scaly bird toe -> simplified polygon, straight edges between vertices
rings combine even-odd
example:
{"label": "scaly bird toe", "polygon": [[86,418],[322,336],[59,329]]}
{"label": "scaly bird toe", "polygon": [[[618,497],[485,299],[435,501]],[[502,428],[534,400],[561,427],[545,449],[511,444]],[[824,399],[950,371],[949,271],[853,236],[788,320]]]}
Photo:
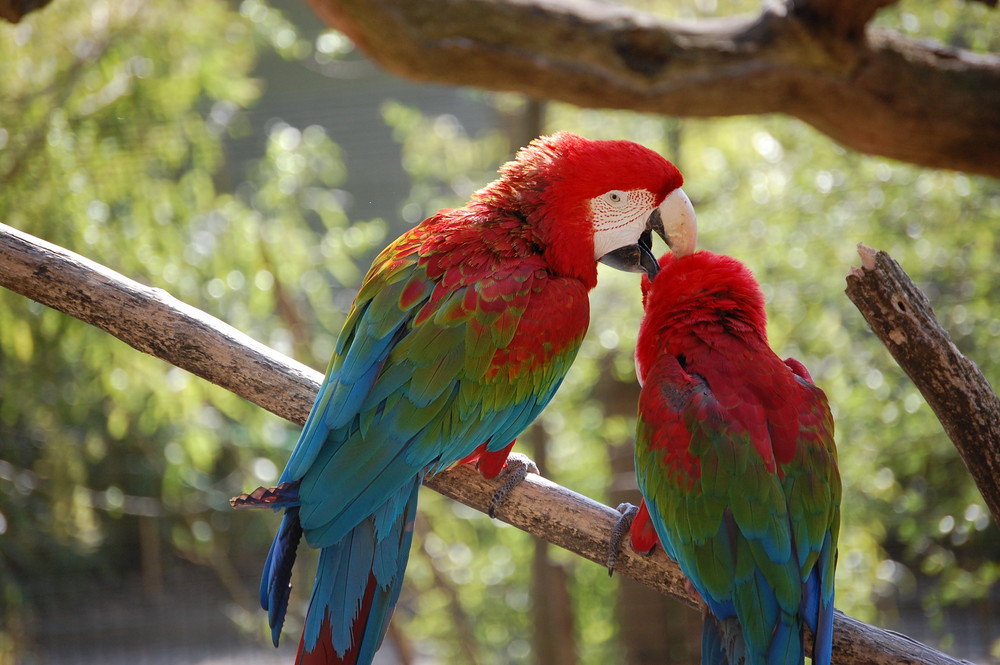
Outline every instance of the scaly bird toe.
{"label": "scaly bird toe", "polygon": [[503,485],[494,493],[487,512],[491,518],[495,518],[495,513],[500,504],[504,501],[512,489],[523,481],[529,472],[539,474],[539,469],[532,459],[523,454],[517,453],[511,453],[508,457],[505,467],[498,477],[504,479]]}
{"label": "scaly bird toe", "polygon": [[639,508],[631,503],[626,502],[621,504],[616,508],[621,515],[612,530],[609,545],[609,551],[606,564],[609,577],[613,575],[622,542],[625,536],[629,531],[634,519],[638,512]]}

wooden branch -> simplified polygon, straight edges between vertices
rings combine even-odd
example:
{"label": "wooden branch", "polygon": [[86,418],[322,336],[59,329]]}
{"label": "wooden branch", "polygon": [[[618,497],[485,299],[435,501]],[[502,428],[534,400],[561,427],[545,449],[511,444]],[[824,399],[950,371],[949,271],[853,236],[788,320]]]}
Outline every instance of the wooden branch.
{"label": "wooden branch", "polygon": [[916,385],[954,443],[983,496],[995,522],[1000,524],[1000,400],[978,367],[960,352],[937,320],[930,303],[896,261],[884,252],[859,244],[862,267],[853,269],[847,278],[847,294],[896,361]]}
{"label": "wooden branch", "polygon": [[537,98],[563,101],[586,107],[618,108],[686,117],[726,116],[780,112],[799,118],[853,149],[927,166],[1000,176],[1000,58],[909,40],[893,32],[864,26],[878,8],[895,0],[788,0],[782,5],[769,4],[757,15],[678,24],[626,7],[567,0],[309,0],[321,19],[348,35],[360,49],[386,69],[406,78],[524,93]]}
{"label": "wooden branch", "polygon": [[[508,499],[497,511],[496,518],[599,564],[605,564],[611,531],[619,516],[619,512],[534,474],[512,491]],[[838,611],[835,618],[833,664],[838,665],[859,664],[880,665],[964,663],[900,634],[868,625]],[[691,595],[685,578],[676,565],[658,549],[651,557],[639,554],[627,546],[623,546],[615,571],[696,608],[702,608],[701,600]],[[500,483],[484,479],[471,465],[464,465],[424,481],[426,486],[485,513],[489,502]],[[807,649],[812,649],[812,636],[807,634]]]}
{"label": "wooden branch", "polygon": [[[216,319],[170,297],[161,290],[144,286],[73,253],[0,223],[0,285],[110,332],[130,345],[223,386],[257,405],[302,425],[318,389],[319,374],[263,346]],[[497,518],[600,564],[605,562],[611,530],[619,515],[615,510],[536,475],[531,475],[513,490],[497,512]],[[876,664],[958,665],[962,662],[899,634],[870,626],[839,613],[835,625],[834,661],[837,665]],[[624,546],[616,571],[697,608],[699,601],[690,594],[678,567],[660,552],[645,557]],[[426,480],[426,486],[484,512],[501,480],[487,481],[468,464]]]}
{"label": "wooden branch", "polygon": [[213,317],[174,298],[164,290],[142,285],[90,260],[6,225],[0,223],[0,285],[104,330],[140,351],[153,355],[237,394],[288,420],[303,424],[323,375],[275,351]]}

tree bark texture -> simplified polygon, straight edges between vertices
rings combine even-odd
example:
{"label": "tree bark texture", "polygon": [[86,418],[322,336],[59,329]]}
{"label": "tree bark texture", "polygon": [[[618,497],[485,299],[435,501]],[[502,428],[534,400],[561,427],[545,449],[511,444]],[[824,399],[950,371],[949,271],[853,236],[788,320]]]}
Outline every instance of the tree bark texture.
{"label": "tree bark texture", "polygon": [[300,423],[304,422],[322,377],[319,373],[275,351],[213,317],[174,298],[164,290],[142,285],[88,259],[0,223],[0,285],[104,330],[138,350],[162,359],[235,393],[288,420]]}
{"label": "tree bark texture", "polygon": [[[327,23],[348,35],[365,53],[389,71],[410,79],[524,93],[531,97],[564,101],[585,107],[626,109],[682,117],[703,117],[782,113],[798,118],[852,149],[916,164],[1000,177],[1000,57],[907,38],[891,30],[867,26],[879,9],[897,0],[789,0],[776,4],[766,3],[757,15],[672,22],[632,8],[572,0],[308,0],[315,12]],[[49,0],[0,0],[0,17],[14,23]],[[978,0],[994,7],[997,0]]]}
{"label": "tree bark texture", "polygon": [[916,385],[955,445],[984,498],[995,522],[1000,525],[1000,400],[978,367],[958,350],[937,320],[929,301],[895,260],[886,253],[859,244],[862,266],[851,271],[847,278],[846,293],[899,365]]}
{"label": "tree bark texture", "polygon": [[[0,223],[0,285],[105,330],[139,350],[149,353],[224,387],[266,409],[296,423],[304,424],[322,375],[254,341],[220,321],[170,297],[162,290],[146,287],[85,258]],[[602,565],[606,561],[611,531],[619,516],[617,511],[531,473],[498,508],[497,517],[512,525]],[[834,662],[838,665],[889,664],[959,665],[963,662],[899,634],[870,626],[838,612],[835,622]],[[650,556],[638,554],[625,544],[616,571],[698,609],[700,600],[692,596],[678,567],[659,550]],[[503,479],[487,480],[468,464],[427,479],[426,486],[483,512]]]}
{"label": "tree bark texture", "polygon": [[787,0],[782,4],[766,4],[758,15],[675,23],[626,7],[569,0],[308,0],[316,13],[328,24],[342,31],[383,68],[406,78],[508,91],[590,107],[627,109],[676,116],[699,117],[783,113],[803,120],[841,143],[859,151],[931,167],[948,168],[1000,177],[1000,58],[909,39],[887,29],[866,27],[878,9],[894,0]]}

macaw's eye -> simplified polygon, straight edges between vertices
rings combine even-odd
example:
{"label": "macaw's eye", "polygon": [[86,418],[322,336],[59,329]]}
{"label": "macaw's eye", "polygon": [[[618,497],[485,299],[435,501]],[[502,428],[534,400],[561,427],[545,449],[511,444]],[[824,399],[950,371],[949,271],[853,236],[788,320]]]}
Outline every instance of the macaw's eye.
{"label": "macaw's eye", "polygon": [[627,197],[626,192],[618,190],[612,190],[606,194],[607,200],[613,204],[619,204],[625,201]]}

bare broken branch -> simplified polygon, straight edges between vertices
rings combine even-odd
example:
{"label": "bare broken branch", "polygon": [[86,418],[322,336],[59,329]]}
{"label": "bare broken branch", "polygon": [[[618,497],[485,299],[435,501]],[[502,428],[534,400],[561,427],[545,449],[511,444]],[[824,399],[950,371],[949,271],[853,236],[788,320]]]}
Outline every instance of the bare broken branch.
{"label": "bare broken branch", "polygon": [[847,294],[896,361],[918,388],[955,445],[984,498],[995,522],[1000,524],[1000,400],[978,367],[958,350],[937,320],[929,301],[895,260],[885,252],[858,245],[863,267],[853,269],[847,278]]}

